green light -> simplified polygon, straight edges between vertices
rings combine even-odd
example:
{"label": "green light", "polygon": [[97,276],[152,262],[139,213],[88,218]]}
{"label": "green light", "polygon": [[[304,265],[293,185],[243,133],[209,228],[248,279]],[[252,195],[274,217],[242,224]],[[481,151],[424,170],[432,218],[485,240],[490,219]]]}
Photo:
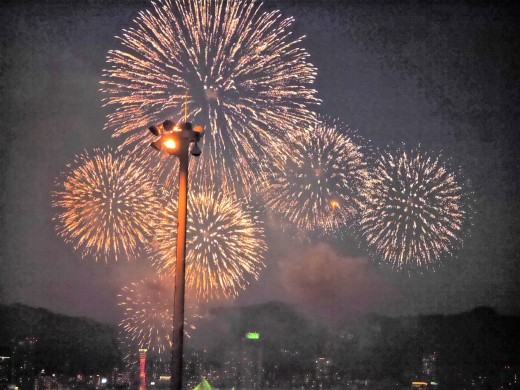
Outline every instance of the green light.
{"label": "green light", "polygon": [[434,386],[437,386],[438,384],[438,383],[434,381],[433,380],[430,384]]}
{"label": "green light", "polygon": [[260,334],[257,332],[250,332],[246,334],[246,337],[247,339],[256,340],[260,339]]}

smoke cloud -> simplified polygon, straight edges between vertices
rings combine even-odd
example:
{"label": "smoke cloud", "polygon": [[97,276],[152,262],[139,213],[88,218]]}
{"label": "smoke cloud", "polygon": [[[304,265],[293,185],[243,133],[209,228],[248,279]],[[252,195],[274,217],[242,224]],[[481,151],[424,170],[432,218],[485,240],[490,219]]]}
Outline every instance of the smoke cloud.
{"label": "smoke cloud", "polygon": [[280,280],[287,296],[287,299],[308,313],[317,314],[327,321],[338,321],[351,319],[367,312],[376,311],[384,304],[394,301],[397,297],[397,293],[391,284],[378,275],[367,259],[362,257],[351,257],[342,255],[329,245],[321,243],[309,248],[298,251],[285,258],[280,264]]}

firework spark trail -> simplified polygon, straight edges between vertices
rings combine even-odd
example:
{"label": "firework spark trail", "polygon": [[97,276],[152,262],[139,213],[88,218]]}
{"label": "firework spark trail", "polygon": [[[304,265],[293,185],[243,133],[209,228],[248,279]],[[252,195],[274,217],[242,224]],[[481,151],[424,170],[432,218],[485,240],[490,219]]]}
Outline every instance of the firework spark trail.
{"label": "firework spark trail", "polygon": [[114,108],[107,118],[106,128],[114,131],[114,136],[127,136],[122,145],[149,142],[148,126],[168,118],[182,119],[184,92],[189,91],[190,121],[207,126],[205,151],[193,168],[204,172],[199,179],[220,175],[221,180],[231,180],[231,184],[242,184],[246,193],[250,191],[250,185],[258,179],[269,156],[272,140],[292,130],[296,123],[312,121],[313,115],[307,107],[320,103],[311,87],[315,79],[316,69],[307,60],[309,55],[300,45],[302,38],[292,38],[290,30],[293,18],[283,19],[279,11],[262,12],[260,3],[237,0],[222,1],[212,0],[164,0],[153,4],[153,9],[139,13],[131,28],[124,30],[120,40],[122,49],[109,51],[107,58],[109,68],[105,70],[101,82],[105,105]]}
{"label": "firework spark trail", "polygon": [[393,154],[384,152],[377,161],[371,173],[366,192],[366,202],[360,223],[360,232],[369,245],[382,260],[398,269],[407,269],[433,265],[444,257],[451,255],[456,248],[461,246],[464,234],[463,227],[468,215],[467,196],[469,192],[466,184],[442,162],[442,155],[433,157],[419,150],[407,152],[402,149]]}
{"label": "firework spark trail", "polygon": [[[256,214],[243,206],[231,193],[219,191],[219,194],[206,190],[188,199],[188,207],[186,277],[187,290],[198,298],[209,300],[221,298],[233,298],[248,285],[251,279],[258,279],[260,271],[264,266],[263,258],[266,248],[263,229],[261,228]],[[163,272],[174,275],[176,239],[177,205],[172,200],[163,210],[160,222],[155,230],[155,238],[150,248],[156,266]]]}
{"label": "firework spark trail", "polygon": [[150,211],[161,207],[154,185],[154,177],[150,170],[144,167],[137,154],[114,154],[110,149],[96,150],[92,156],[85,152],[75,157],[74,162],[68,165],[69,171],[63,174],[56,182],[57,189],[52,192],[52,205],[60,210],[55,218],[57,232],[62,237],[84,256],[93,256],[97,260],[101,258],[107,261],[111,259],[117,260],[122,257],[134,258],[152,232],[153,223],[150,217]]}
{"label": "firework spark trail", "polygon": [[[153,279],[146,279],[132,284],[123,288],[119,296],[120,300],[119,304],[123,309],[124,318],[119,325],[122,335],[122,342],[132,350],[131,346],[135,345],[139,348],[144,348],[159,355],[170,352],[172,342],[174,291],[174,284],[172,278],[164,274]],[[185,323],[185,335],[189,336],[188,331],[196,329],[193,319],[200,317],[193,313],[193,308],[188,308]]]}
{"label": "firework spark trail", "polygon": [[[268,185],[264,193],[267,207],[273,210],[298,228],[308,231],[331,231],[351,220],[356,214],[360,204],[360,195],[368,176],[367,168],[362,147],[353,143],[353,134],[349,129],[335,121],[324,119],[309,127],[303,127],[289,134],[286,138],[286,144],[278,146],[277,161],[273,166]],[[290,149],[289,153],[283,149]]]}

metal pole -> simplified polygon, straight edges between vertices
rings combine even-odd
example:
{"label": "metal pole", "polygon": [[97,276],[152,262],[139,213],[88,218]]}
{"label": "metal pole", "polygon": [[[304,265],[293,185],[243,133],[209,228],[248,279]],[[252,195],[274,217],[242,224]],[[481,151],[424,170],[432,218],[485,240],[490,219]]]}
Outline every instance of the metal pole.
{"label": "metal pole", "polygon": [[179,178],[178,211],[178,216],[176,257],[174,301],[172,350],[171,369],[171,390],[182,390],[183,359],[184,313],[185,285],[185,263],[186,241],[187,203],[188,175],[189,156],[188,151],[189,142],[183,140],[180,145],[181,149],[180,157]]}

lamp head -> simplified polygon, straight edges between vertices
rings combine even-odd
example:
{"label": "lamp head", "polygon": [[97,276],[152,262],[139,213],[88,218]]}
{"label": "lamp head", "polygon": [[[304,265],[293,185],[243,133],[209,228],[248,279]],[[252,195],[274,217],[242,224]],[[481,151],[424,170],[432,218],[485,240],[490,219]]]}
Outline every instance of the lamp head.
{"label": "lamp head", "polygon": [[201,153],[201,149],[198,144],[197,144],[204,134],[204,128],[201,126],[194,126],[189,122],[183,122],[176,124],[172,121],[168,119],[161,123],[149,127],[150,132],[156,137],[160,137],[153,142],[152,141],[151,146],[158,151],[165,152],[171,155],[179,156],[187,150],[189,144],[192,144],[189,150],[192,156],[199,156]]}
{"label": "lamp head", "polygon": [[180,131],[191,131],[193,130],[192,125],[190,122],[183,122],[178,125]]}
{"label": "lamp head", "polygon": [[153,126],[153,125],[149,127],[150,132],[156,137],[160,135],[160,133],[159,129],[155,126]]}
{"label": "lamp head", "polygon": [[175,124],[174,122],[168,119],[162,123],[165,132],[172,132],[170,131],[174,130]]}
{"label": "lamp head", "polygon": [[205,132],[204,126],[198,125],[193,128],[193,129],[195,132],[199,134],[199,138],[202,138],[204,136]]}
{"label": "lamp head", "polygon": [[192,155],[196,157],[200,156],[201,152],[202,152],[200,148],[196,142],[195,142],[191,148],[190,151],[191,155]]}

